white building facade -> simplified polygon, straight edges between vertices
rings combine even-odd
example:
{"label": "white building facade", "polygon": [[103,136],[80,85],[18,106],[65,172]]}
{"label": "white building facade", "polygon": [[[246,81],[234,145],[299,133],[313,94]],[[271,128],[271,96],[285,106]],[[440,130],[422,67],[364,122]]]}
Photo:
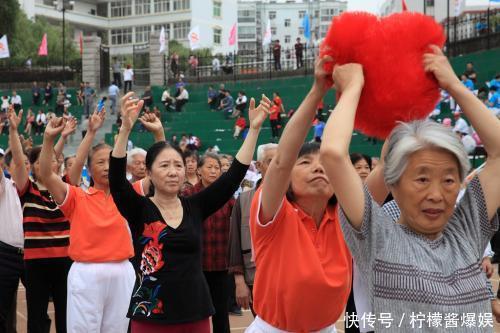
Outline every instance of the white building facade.
{"label": "white building facade", "polygon": [[[77,43],[82,32],[84,36],[97,35],[101,37],[104,44],[109,45],[111,55],[133,54],[133,45],[148,43],[150,32],[161,30],[162,25],[165,29],[169,39],[178,41],[188,47],[188,34],[192,27],[199,26],[200,34],[200,47],[212,49],[212,53],[227,53],[234,50],[234,46],[229,47],[229,35],[231,28],[237,21],[237,5],[236,0],[90,0],[74,0],[74,5],[65,12],[65,20],[74,27],[75,33],[74,39]],[[31,19],[40,16],[60,24],[63,14],[55,8],[53,0],[19,0],[21,7]]]}
{"label": "white building facade", "polygon": [[347,10],[347,1],[330,0],[238,0],[238,41],[239,55],[251,57],[262,51],[262,39],[269,19],[271,26],[272,41],[279,40],[283,50],[293,49],[297,37],[301,38],[302,43],[306,42],[303,26],[304,16],[309,15],[310,28],[311,32],[311,40],[307,43],[310,45],[317,45],[318,41],[325,37],[333,17],[339,15]]}

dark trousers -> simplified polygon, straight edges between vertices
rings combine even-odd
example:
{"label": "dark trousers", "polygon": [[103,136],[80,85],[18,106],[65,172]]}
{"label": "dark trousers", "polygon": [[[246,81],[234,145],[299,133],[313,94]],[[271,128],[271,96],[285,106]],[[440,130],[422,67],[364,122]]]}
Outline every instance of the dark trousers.
{"label": "dark trousers", "polygon": [[281,65],[280,58],[275,58],[274,61],[274,66],[276,71],[282,70],[281,69]]}
{"label": "dark trousers", "polygon": [[49,296],[52,295],[55,312],[55,324],[57,333],[66,333],[66,315],[67,293],[67,277],[72,261],[67,257],[65,258],[35,259],[25,261],[26,275],[26,292],[28,315],[28,331],[31,333],[44,333],[49,332],[50,324],[50,320],[47,328],[47,312],[49,300]]}
{"label": "dark trousers", "polygon": [[212,317],[213,333],[230,333],[229,319],[228,314],[228,307],[229,289],[228,282],[229,276],[227,271],[203,271],[210,290],[212,301],[214,305],[216,313]]}
{"label": "dark trousers", "polygon": [[16,332],[16,301],[18,285],[20,280],[25,284],[24,277],[24,269],[23,254],[18,252],[15,248],[1,242],[0,247],[0,333],[11,333]]}
{"label": "dark trousers", "polygon": [[39,104],[40,95],[32,95],[32,103],[34,106]]}
{"label": "dark trousers", "polygon": [[297,68],[299,68],[303,67],[303,57],[302,53],[296,53],[296,56]]}
{"label": "dark trousers", "polygon": [[118,87],[121,88],[122,85],[121,80],[121,73],[113,73],[113,79]]}
{"label": "dark trousers", "polygon": [[181,112],[183,108],[183,106],[189,101],[185,99],[181,99],[183,100],[177,100],[175,104],[175,108],[176,112]]}
{"label": "dark trousers", "polygon": [[124,81],[124,94],[128,93],[127,92],[132,90],[132,81],[126,80],[128,81]]}
{"label": "dark trousers", "polygon": [[279,120],[275,119],[277,120],[270,120],[272,133],[272,137],[274,138],[278,138],[279,136],[279,124],[280,124]]}

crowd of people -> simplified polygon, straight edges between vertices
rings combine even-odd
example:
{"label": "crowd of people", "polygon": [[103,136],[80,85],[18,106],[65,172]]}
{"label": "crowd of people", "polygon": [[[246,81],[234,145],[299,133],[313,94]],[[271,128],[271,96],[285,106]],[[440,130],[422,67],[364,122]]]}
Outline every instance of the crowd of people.
{"label": "crowd of people", "polygon": [[[427,119],[397,124],[385,142],[379,159],[349,152],[358,103],[364,87],[363,67],[358,64],[345,64],[327,72],[328,57],[317,60],[313,86],[285,126],[279,123],[285,107],[277,91],[271,99],[263,95],[259,103],[240,90],[236,102],[224,85],[207,93],[209,107],[236,119],[234,138],[247,131],[235,157],[211,152],[198,156],[196,136],[167,140],[161,120],[155,112],[141,112],[154,104],[150,87],[140,97],[129,91],[120,98],[120,128],[113,147],[94,140],[106,117],[106,110],[94,109],[88,116],[87,129],[75,156],[63,156],[64,141],[76,130],[76,119],[56,114],[44,120],[43,145],[32,147],[20,139],[23,110],[10,100],[5,111],[9,136],[9,149],[0,151],[0,217],[0,331],[15,331],[16,293],[20,279],[26,288],[28,332],[46,332],[51,323],[46,313],[50,298],[54,303],[56,332],[199,332],[230,333],[228,314],[235,304],[252,312],[255,318],[246,333],[335,332],[335,323],[345,315],[346,332],[411,331],[425,326],[423,331],[440,331],[451,316],[460,322],[453,330],[460,332],[492,332],[494,319],[500,320],[500,306],[488,278],[493,274],[486,249],[499,226],[497,212],[500,206],[500,120],[488,108],[496,93],[497,78],[490,82],[487,104],[471,92],[470,85],[457,77],[439,47],[423,56],[424,68],[459,107],[454,127]],[[456,132],[461,133],[472,126],[487,154],[486,164],[469,178],[471,168],[466,147]],[[146,150],[129,147],[129,135],[137,122],[154,137],[155,143]],[[326,122],[322,115],[323,100],[333,80],[340,97]],[[263,123],[269,116],[273,134],[268,143],[256,147]],[[176,104],[186,89],[181,80],[177,87],[180,96],[162,95],[162,102]],[[316,130],[313,142],[304,143],[314,121]],[[441,314],[441,325],[429,320],[429,314]],[[90,183],[82,181],[84,166],[90,175]],[[461,114],[471,123],[463,125]]]}

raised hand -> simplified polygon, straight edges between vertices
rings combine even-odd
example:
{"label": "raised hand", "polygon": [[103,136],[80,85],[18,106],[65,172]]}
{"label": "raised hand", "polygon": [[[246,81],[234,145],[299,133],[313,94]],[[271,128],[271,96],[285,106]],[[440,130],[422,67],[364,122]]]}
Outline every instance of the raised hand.
{"label": "raised hand", "polygon": [[61,134],[65,128],[66,124],[66,120],[64,118],[60,117],[53,117],[48,123],[46,127],[44,132],[44,136],[48,138],[54,138]]}
{"label": "raised hand", "polygon": [[135,92],[129,92],[121,98],[121,112],[122,128],[126,130],[130,131],[134,125],[144,104],[144,101],[137,98],[132,98]]}
{"label": "raised hand", "polygon": [[271,101],[263,94],[259,106],[255,108],[255,99],[251,98],[249,106],[249,120],[251,129],[260,129],[263,123],[271,111],[269,111],[271,105]]}
{"label": "raised hand", "polygon": [[106,110],[103,108],[101,112],[98,112],[96,107],[96,109],[89,119],[88,126],[88,131],[91,132],[97,132],[102,126],[104,122],[106,114]]}
{"label": "raised hand", "polygon": [[143,116],[138,119],[145,128],[150,132],[156,132],[163,131],[163,126],[159,118],[153,113],[145,113]]}
{"label": "raised hand", "polygon": [[445,90],[449,90],[452,85],[457,84],[461,84],[460,80],[459,80],[447,58],[439,47],[435,45],[429,45],[433,53],[428,53],[424,54],[423,59],[423,63],[425,72],[432,73],[435,77],[440,87]]}
{"label": "raised hand", "polygon": [[17,130],[19,126],[22,121],[23,110],[21,109],[17,115],[13,106],[14,105],[10,105],[8,111],[8,113],[9,127],[11,131],[17,131]]}
{"label": "raised hand", "polygon": [[[65,138],[72,134],[76,131],[77,123],[76,119],[75,118],[71,118],[67,120],[64,128],[61,134],[62,137]],[[90,121],[89,122],[90,124]]]}
{"label": "raised hand", "polygon": [[361,89],[364,85],[364,80],[363,69],[360,64],[351,63],[339,66],[335,66],[332,77],[337,91],[343,92],[351,88]]}
{"label": "raised hand", "polygon": [[331,88],[333,83],[332,78],[332,73],[327,71],[325,68],[325,65],[334,61],[330,56],[326,56],[317,59],[315,63],[314,78],[314,87],[320,89],[321,93],[324,94]]}

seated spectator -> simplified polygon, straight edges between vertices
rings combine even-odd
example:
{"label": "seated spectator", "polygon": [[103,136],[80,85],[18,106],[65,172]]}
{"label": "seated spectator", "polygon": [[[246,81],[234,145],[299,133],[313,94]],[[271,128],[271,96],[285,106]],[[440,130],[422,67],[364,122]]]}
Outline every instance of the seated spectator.
{"label": "seated spectator", "polygon": [[219,109],[223,111],[226,118],[227,119],[232,114],[234,105],[234,101],[232,96],[231,95],[229,90],[225,90],[224,95],[225,93],[225,97],[221,100],[220,104]]}
{"label": "seated spectator", "polygon": [[457,111],[456,111],[453,113],[455,121],[455,125],[453,129],[454,132],[461,133],[469,133],[469,126],[467,122],[461,117],[461,113]]}
{"label": "seated spectator", "polygon": [[189,94],[188,92],[183,85],[179,87],[179,94],[176,98],[175,107],[176,112],[180,112],[183,110],[183,106],[188,102],[189,98]]}
{"label": "seated spectator", "polygon": [[141,98],[144,100],[144,107],[146,107],[151,108],[154,103],[154,100],[151,89],[151,86],[147,86]]}
{"label": "seated spectator", "polygon": [[240,114],[237,119],[235,123],[233,138],[236,139],[238,138],[240,134],[246,127],[246,120],[242,113]]}
{"label": "seated spectator", "polygon": [[32,103],[34,106],[38,105],[40,98],[40,89],[37,84],[37,82],[35,81],[32,86]]}
{"label": "seated spectator", "polygon": [[12,91],[12,96],[10,100],[10,102],[14,107],[15,111],[18,112],[22,107],[22,101],[21,96],[17,95],[16,89]]}
{"label": "seated spectator", "polygon": [[462,74],[461,76],[461,80],[462,82],[469,90],[473,91],[474,89],[474,82],[468,78],[466,74]]}
{"label": "seated spectator", "polygon": [[59,90],[56,100],[56,107],[55,112],[58,117],[59,117],[63,114],[64,108],[65,98],[65,94],[64,94],[60,91]]}
{"label": "seated spectator", "polygon": [[42,135],[44,131],[45,126],[47,123],[47,118],[44,112],[40,109],[35,119],[35,126],[34,124],[35,130],[35,135]]}
{"label": "seated spectator", "polygon": [[31,108],[29,108],[26,117],[26,122],[24,132],[26,134],[30,137],[32,133],[32,129],[35,121],[35,116]]}
{"label": "seated spectator", "polygon": [[217,109],[217,105],[218,93],[214,90],[212,86],[210,86],[209,85],[207,94],[208,104],[211,111],[212,111]]}
{"label": "seated spectator", "polygon": [[461,141],[464,146],[467,153],[470,154],[474,153],[474,152],[476,148],[477,144],[473,137],[467,133],[457,133],[460,138]]}
{"label": "seated spectator", "polygon": [[2,113],[6,113],[8,110],[10,104],[9,101],[9,96],[5,96],[5,95],[1,97],[1,111]]}
{"label": "seated spectator", "polygon": [[232,117],[235,118],[239,116],[240,114],[244,115],[244,112],[247,106],[247,97],[244,91],[239,91],[238,93],[238,97],[236,100],[235,110],[234,111]]}
{"label": "seated spectator", "polygon": [[487,107],[498,117],[500,114],[500,93],[498,90],[497,86],[494,85],[490,87],[490,96],[487,102],[486,103]]}
{"label": "seated spectator", "polygon": [[463,74],[475,84],[477,83],[477,74],[474,68],[474,66],[472,62],[468,62],[466,65],[466,69]]}
{"label": "seated spectator", "polygon": [[165,87],[165,88],[162,94],[161,101],[164,106],[166,111],[172,110],[174,103],[174,99],[175,98],[171,97],[168,87]]}
{"label": "seated spectator", "polygon": [[50,82],[47,82],[47,84],[44,90],[44,99],[43,104],[49,104],[52,100],[53,92],[52,87]]}
{"label": "seated spectator", "polygon": [[499,89],[500,91],[500,74],[497,74],[494,79],[493,79],[487,83],[487,85],[491,90],[491,87],[496,87],[498,92]]}

